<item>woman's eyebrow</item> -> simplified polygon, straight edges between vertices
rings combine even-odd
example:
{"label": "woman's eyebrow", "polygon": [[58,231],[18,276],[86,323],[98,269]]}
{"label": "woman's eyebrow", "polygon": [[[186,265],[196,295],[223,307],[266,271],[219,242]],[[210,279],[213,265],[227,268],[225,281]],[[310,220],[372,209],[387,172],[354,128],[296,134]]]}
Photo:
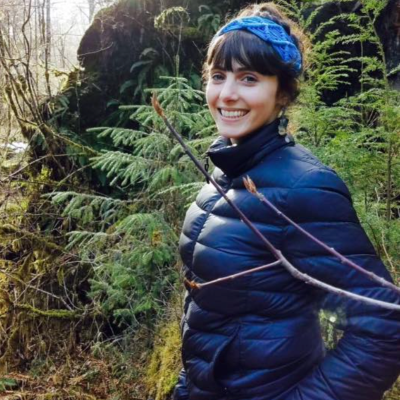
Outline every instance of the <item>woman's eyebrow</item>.
{"label": "woman's eyebrow", "polygon": [[255,72],[254,70],[250,68],[245,66],[241,66],[236,68],[233,68],[231,71],[229,68],[229,70],[225,67],[215,65],[210,68],[210,71],[218,70],[221,71],[242,72]]}
{"label": "woman's eyebrow", "polygon": [[226,68],[220,65],[214,65],[209,69],[212,70],[226,70]]}
{"label": "woman's eyebrow", "polygon": [[254,72],[251,68],[244,66],[240,66],[242,67],[235,68],[234,71],[235,72]]}

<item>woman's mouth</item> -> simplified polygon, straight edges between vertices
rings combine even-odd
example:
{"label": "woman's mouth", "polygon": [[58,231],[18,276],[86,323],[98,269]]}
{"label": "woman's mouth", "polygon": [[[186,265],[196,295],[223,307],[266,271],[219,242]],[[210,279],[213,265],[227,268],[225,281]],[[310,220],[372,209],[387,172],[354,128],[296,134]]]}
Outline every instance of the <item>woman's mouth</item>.
{"label": "woman's mouth", "polygon": [[219,113],[223,116],[221,117],[232,119],[237,119],[242,117],[246,115],[249,111],[247,110],[230,110],[218,109]]}

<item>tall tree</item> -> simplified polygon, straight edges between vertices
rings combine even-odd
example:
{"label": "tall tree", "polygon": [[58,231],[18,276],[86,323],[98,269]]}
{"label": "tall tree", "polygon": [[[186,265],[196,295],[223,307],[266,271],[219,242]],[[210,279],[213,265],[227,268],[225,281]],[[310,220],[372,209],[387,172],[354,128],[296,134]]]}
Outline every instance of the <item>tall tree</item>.
{"label": "tall tree", "polygon": [[96,1],[94,0],[87,0],[87,1],[89,8],[88,17],[90,23],[93,19],[94,14],[96,5]]}
{"label": "tall tree", "polygon": [[45,72],[46,82],[48,94],[51,98],[51,90],[50,79],[49,66],[51,54],[51,35],[52,37],[51,28],[51,0],[45,0],[46,4],[46,21],[45,28],[46,26],[45,47]]}

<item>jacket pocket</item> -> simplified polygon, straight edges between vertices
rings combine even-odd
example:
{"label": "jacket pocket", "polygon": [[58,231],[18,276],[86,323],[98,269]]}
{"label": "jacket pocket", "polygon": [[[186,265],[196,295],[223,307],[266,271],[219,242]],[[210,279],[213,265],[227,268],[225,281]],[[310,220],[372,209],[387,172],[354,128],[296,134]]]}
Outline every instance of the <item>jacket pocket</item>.
{"label": "jacket pocket", "polygon": [[238,327],[231,337],[217,350],[213,359],[212,366],[212,375],[217,386],[221,388],[222,390],[226,391],[227,389],[222,382],[223,376],[226,375],[227,361],[227,357],[230,351],[232,345],[236,339],[239,333],[240,327]]}
{"label": "jacket pocket", "polygon": [[[232,330],[231,336],[221,337],[215,347],[212,346],[212,334],[204,332],[200,333],[196,331],[196,336],[193,344],[192,340],[193,336],[188,335],[184,327],[183,337],[182,354],[183,364],[187,374],[188,383],[189,382],[201,390],[215,394],[224,399],[227,392],[226,388],[222,382],[221,377],[224,374],[227,356],[230,351],[232,343],[235,341],[239,328]],[[207,342],[210,347],[201,351],[198,350],[201,345],[197,342],[204,335],[204,346]],[[203,354],[212,352],[212,357],[208,358]]]}

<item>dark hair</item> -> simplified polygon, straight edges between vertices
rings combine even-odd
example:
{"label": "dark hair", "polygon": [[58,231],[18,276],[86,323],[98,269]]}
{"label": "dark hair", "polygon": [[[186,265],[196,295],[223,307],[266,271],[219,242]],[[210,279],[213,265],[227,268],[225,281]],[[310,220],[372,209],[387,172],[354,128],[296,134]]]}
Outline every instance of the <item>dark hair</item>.
{"label": "dark hair", "polygon": [[[292,64],[284,62],[271,45],[255,35],[246,31],[240,30],[235,30],[214,38],[211,42],[208,51],[206,61],[203,68],[203,78],[208,79],[209,71],[211,67],[232,71],[233,62],[235,61],[244,67],[255,71],[264,75],[277,76],[279,84],[279,92],[286,100],[288,104],[294,101],[297,97],[299,92],[298,86],[298,74]],[[291,37],[298,48],[302,53],[302,46],[298,37],[292,33],[292,29],[296,29],[294,23],[290,20],[280,11],[276,5],[269,3],[263,3],[249,6],[242,10],[235,19],[239,17],[260,16],[268,18],[281,25]]]}

